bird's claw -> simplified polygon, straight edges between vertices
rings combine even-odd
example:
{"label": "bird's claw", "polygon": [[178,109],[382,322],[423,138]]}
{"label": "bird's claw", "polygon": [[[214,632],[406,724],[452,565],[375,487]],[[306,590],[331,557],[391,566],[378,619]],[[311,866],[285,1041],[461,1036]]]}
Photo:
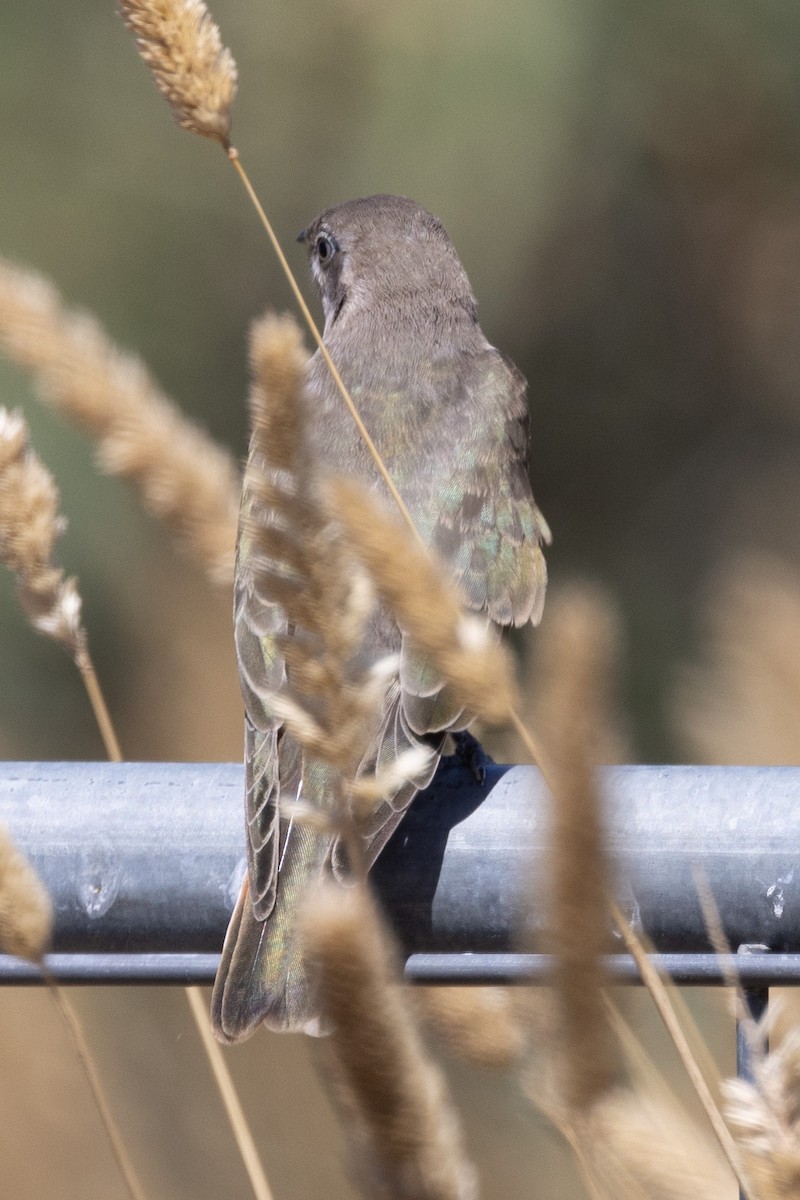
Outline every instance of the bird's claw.
{"label": "bird's claw", "polygon": [[451,733],[454,744],[454,757],[468,769],[477,783],[482,786],[486,779],[486,767],[493,764],[494,760],[487,754],[476,737],[467,730]]}

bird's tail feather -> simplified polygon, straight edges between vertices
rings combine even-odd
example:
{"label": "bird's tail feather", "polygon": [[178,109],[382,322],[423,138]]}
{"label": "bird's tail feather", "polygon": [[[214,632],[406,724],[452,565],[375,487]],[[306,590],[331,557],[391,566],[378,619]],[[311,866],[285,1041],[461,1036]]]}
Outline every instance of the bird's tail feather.
{"label": "bird's tail feather", "polygon": [[247,877],[244,882],[228,929],[214,986],[211,1014],[215,1034],[220,1041],[231,1043],[248,1038],[261,1022],[277,1031],[300,1031],[311,1034],[321,1033],[312,985],[305,966],[298,930],[297,914],[310,890],[327,869],[330,855],[331,837],[307,826],[289,823],[283,843],[275,908],[265,920],[258,920],[253,913]]}

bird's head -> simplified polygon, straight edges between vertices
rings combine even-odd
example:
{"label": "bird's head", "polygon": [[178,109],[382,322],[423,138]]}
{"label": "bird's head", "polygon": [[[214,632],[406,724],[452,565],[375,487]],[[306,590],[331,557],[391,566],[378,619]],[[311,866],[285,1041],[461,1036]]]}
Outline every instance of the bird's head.
{"label": "bird's head", "polygon": [[319,289],[325,317],[325,334],[329,333],[335,323],[359,311],[367,311],[374,318],[384,313],[392,322],[421,324],[454,309],[465,310],[475,319],[475,302],[466,274],[445,229],[435,216],[413,201],[399,196],[377,195],[332,206],[315,219],[297,238],[307,246],[312,273]]}

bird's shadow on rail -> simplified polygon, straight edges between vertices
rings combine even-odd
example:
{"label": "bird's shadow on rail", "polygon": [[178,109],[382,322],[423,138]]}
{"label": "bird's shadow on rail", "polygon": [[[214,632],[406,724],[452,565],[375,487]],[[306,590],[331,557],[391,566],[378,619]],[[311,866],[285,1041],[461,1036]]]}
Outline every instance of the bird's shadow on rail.
{"label": "bird's shadow on rail", "polygon": [[450,831],[470,816],[486,799],[510,766],[485,761],[485,779],[480,783],[470,768],[458,755],[444,756],[429,786],[415,797],[404,818],[371,870],[370,879],[379,902],[404,949],[437,949],[433,920],[433,907]]}

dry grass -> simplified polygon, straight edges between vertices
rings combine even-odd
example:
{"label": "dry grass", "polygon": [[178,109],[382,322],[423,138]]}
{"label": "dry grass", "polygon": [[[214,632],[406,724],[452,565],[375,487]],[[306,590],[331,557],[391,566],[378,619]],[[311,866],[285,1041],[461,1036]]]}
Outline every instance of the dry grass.
{"label": "dry grass", "polygon": [[[655,1197],[727,1196],[732,1187],[730,1169],[711,1141],[695,1131],[686,1117],[647,1088],[619,1085],[621,1074],[616,1032],[605,999],[601,954],[609,948],[609,884],[604,845],[604,818],[594,765],[611,757],[618,746],[609,715],[615,711],[610,690],[617,651],[616,621],[605,597],[593,589],[571,588],[551,597],[539,659],[537,704],[540,731],[548,765],[547,781],[553,793],[548,871],[539,893],[539,909],[546,913],[547,929],[543,945],[556,959],[549,1015],[535,1029],[545,1048],[544,1062],[528,1068],[523,1078],[527,1094],[552,1118],[573,1148],[591,1196],[650,1200]],[[741,1170],[736,1150],[721,1120],[660,983],[650,970],[644,977],[690,1073],[730,1165]],[[642,948],[615,904],[610,908],[631,952],[640,960]]]}
{"label": "dry grass", "polygon": [[188,1004],[233,1134],[256,1200],[273,1200],[273,1195],[238,1093],[221,1048],[215,1039],[200,989],[196,987],[186,987],[185,992]]}
{"label": "dry grass", "polygon": [[[584,594],[548,621],[543,701],[548,775],[558,802],[553,853],[554,903],[550,947],[558,956],[558,1020],[563,1036],[559,1076],[575,1145],[591,1171],[592,1187],[612,1195],[674,1198],[727,1195],[731,1182],[703,1142],[637,1091],[616,1089],[614,1053],[602,1002],[600,958],[608,925],[601,813],[592,766],[603,754],[613,629],[602,601]],[[366,578],[347,557],[317,491],[317,476],[302,439],[301,341],[290,324],[271,321],[254,334],[254,355],[263,395],[278,396],[278,408],[253,400],[257,467],[247,477],[254,508],[244,528],[253,549],[256,587],[308,633],[282,645],[292,678],[292,690],[269,697],[274,709],[306,747],[348,773],[368,735],[388,670],[360,679],[351,667],[372,599]],[[333,1035],[342,1103],[352,1123],[367,1194],[409,1200],[453,1200],[473,1194],[474,1180],[442,1082],[421,1048],[393,976],[387,940],[364,890],[314,895],[304,916],[304,928]],[[119,355],[92,322],[63,313],[57,296],[40,281],[7,267],[0,272],[0,338],[14,360],[33,370],[49,398],[99,439],[103,468],[133,480],[147,508],[168,522],[216,580],[231,579],[237,481],[232,462],[179,417],[138,364]],[[383,596],[421,647],[431,654],[471,711],[491,721],[506,718],[516,705],[512,671],[486,627],[462,613],[458,601],[412,536],[364,511],[363,496],[341,481],[334,488],[335,506]],[[798,722],[788,717],[798,679],[778,649],[800,617],[795,587],[775,586],[765,609],[779,616],[765,634],[763,578],[760,596],[735,600],[720,627],[715,677],[694,682],[698,706],[683,705],[693,736],[718,747],[726,727],[733,729],[730,754],[740,751],[756,699],[788,745]],[[230,146],[230,118],[236,83],[236,66],[201,0],[120,0],[123,17],[181,126]],[[798,1043],[789,1040],[765,1061],[755,1089],[732,1088],[730,1115],[763,1200],[797,1195]],[[67,645],[80,611],[77,595],[50,560],[59,520],[51,482],[33,472],[25,502],[17,491],[9,509],[24,520],[23,538],[7,538],[6,556],[24,582],[31,619]],[[8,462],[22,466],[31,458],[13,418],[5,416]],[[394,777],[362,782],[366,803],[400,784]],[[739,687],[739,726],[717,702],[721,689],[733,695]],[[737,657],[746,635],[754,637],[751,658]],[[464,1018],[464,1038],[476,1028],[475,1012]],[[34,924],[17,944],[35,946]]]}
{"label": "dry grass", "polygon": [[71,1041],[107,1136],[111,1150],[131,1200],[148,1200],[139,1180],[124,1139],[106,1095],[103,1083],[82,1024],[64,989],[58,986],[47,973],[43,971],[57,1010]]}
{"label": "dry grass", "polygon": [[180,127],[218,141],[227,149],[230,143],[231,109],[236,94],[237,68],[231,52],[223,46],[219,30],[202,0],[119,0],[120,13],[125,24],[135,36],[139,53],[150,69],[159,90],[169,103]]}
{"label": "dry grass", "polygon": [[232,579],[240,487],[239,474],[231,455],[213,443],[201,430],[186,419],[158,387],[140,361],[116,349],[94,318],[64,309],[56,290],[43,278],[0,260],[0,348],[11,360],[31,373],[43,400],[85,430],[98,444],[98,461],[102,471],[130,480],[147,511],[169,525],[186,551],[200,563],[215,583],[228,586]]}
{"label": "dry grass", "polygon": [[800,628],[800,574],[786,563],[769,557],[751,556],[726,565],[710,586],[707,607],[707,648],[701,663],[683,668],[673,700],[674,721],[693,758],[710,763],[784,765],[800,765],[800,652],[797,633]]}
{"label": "dry grass", "polygon": [[443,1078],[422,1048],[396,978],[387,931],[382,926],[366,889],[357,885],[344,894],[337,888],[319,889],[310,897],[303,915],[302,930],[308,959],[316,971],[322,1011],[332,1027],[331,1039],[335,1071],[335,1086],[344,1110],[362,1192],[376,1200],[464,1200],[475,1195],[474,1171],[464,1156],[457,1119],[448,1099]]}
{"label": "dry grass", "polygon": [[[638,1094],[614,1090],[598,987],[597,958],[607,924],[598,896],[603,886],[601,837],[591,763],[604,755],[613,628],[607,610],[595,595],[571,595],[550,616],[542,693],[550,768],[561,803],[554,856],[563,925],[555,940],[561,963],[559,1022],[568,1033],[561,1088],[571,1115],[567,1127],[596,1188],[609,1188],[618,1195],[684,1196],[696,1185],[715,1196],[716,1176],[705,1147],[699,1158],[680,1153],[670,1175],[667,1164],[676,1147]],[[347,739],[319,704],[320,695],[332,705],[352,695],[346,665],[357,645],[371,596],[360,572],[340,566],[347,561],[316,492],[316,475],[303,435],[302,373],[305,358],[296,325],[271,317],[254,334],[253,355],[258,381],[253,398],[255,459],[260,468],[247,476],[254,508],[262,514],[245,525],[263,570],[257,582],[266,597],[275,594],[314,635],[296,650],[292,669],[297,728],[305,721],[308,745],[343,764],[376,699],[359,696],[344,713]],[[363,1185],[370,1195],[437,1197],[468,1195],[474,1185],[439,1078],[424,1061],[409,1018],[392,984],[378,926],[358,891],[310,917],[312,953],[320,969],[328,1015],[337,1028],[340,1096],[355,1125]],[[472,1012],[463,1015],[461,1040],[485,1061],[511,1060],[520,1050],[502,1005],[493,1043]],[[448,610],[447,639],[452,654],[453,627],[461,618],[457,608]],[[453,1028],[453,995],[442,994],[441,1008]],[[9,441],[18,456],[22,443],[13,421]]]}
{"label": "dry grass", "polygon": [[[616,1089],[599,991],[598,957],[608,922],[598,898],[604,887],[600,819],[591,763],[608,758],[609,671],[614,649],[613,622],[601,598],[585,593],[565,597],[547,621],[541,697],[549,767],[560,802],[553,859],[562,924],[553,944],[561,960],[560,1022],[567,1031],[567,1056],[559,1066],[569,1114],[568,1130],[597,1194],[680,1198],[691,1195],[723,1196],[730,1181],[709,1147],[640,1092]],[[305,927],[319,971],[328,1015],[335,1026],[340,1098],[353,1128],[365,1194],[382,1197],[460,1197],[472,1194],[474,1183],[439,1076],[425,1060],[391,975],[379,925],[359,888],[335,899],[317,897]],[[273,593],[313,630],[314,652],[299,646],[293,665],[294,704],[311,746],[345,764],[346,751],[371,711],[362,695],[338,715],[350,723],[346,740],[316,701],[351,695],[346,666],[356,647],[372,597],[362,574],[349,567],[317,492],[316,471],[303,438],[302,370],[305,356],[294,324],[271,317],[255,331],[253,356],[259,382],[253,401],[257,460],[270,468],[252,472],[247,482],[261,516],[245,526],[265,573],[258,585],[267,596]],[[749,1166],[753,1155],[780,1167],[780,1180],[791,1180],[791,1131],[764,1149],[765,1132],[775,1131],[774,1113],[751,1115],[744,1117],[737,1117]],[[494,1046],[472,1011],[463,1015],[463,1043],[473,1038],[482,1061],[510,1060],[520,1052],[501,1004]],[[8,417],[7,460],[14,462],[29,452],[16,420]],[[460,613],[450,608],[445,626],[449,654]],[[453,1025],[453,995],[442,994],[441,1005]],[[788,1182],[762,1196],[791,1196]]]}
{"label": "dry grass", "polygon": [[67,524],[59,512],[60,497],[52,476],[30,446],[27,425],[21,413],[0,409],[0,559],[16,577],[18,599],[27,618],[35,629],[63,645],[74,658],[85,645],[86,637],[81,620],[81,603],[75,579],[67,579],[53,560],[56,544]]}
{"label": "dry grass", "polygon": [[145,1195],[138,1180],[116,1121],[106,1098],[105,1092],[81,1023],[65,993],[50,976],[45,965],[44,956],[51,944],[53,927],[53,908],[46,889],[27,860],[16,847],[4,829],[0,826],[0,951],[37,963],[49,988],[57,1009],[68,1033],[109,1139],[110,1146],[131,1200],[145,1200]]}
{"label": "dry grass", "polygon": [[713,1145],[699,1133],[693,1122],[676,1108],[658,1101],[639,1090],[615,1089],[603,1096],[591,1109],[582,1132],[582,1147],[600,1188],[610,1197],[636,1200],[730,1200],[733,1188],[730,1172]]}
{"label": "dry grass", "polygon": [[53,919],[52,906],[47,892],[30,864],[13,843],[5,829],[0,826],[0,946],[2,952],[40,963],[51,942]]}
{"label": "dry grass", "polygon": [[753,1061],[754,1081],[730,1080],[725,1083],[725,1112],[742,1153],[746,1169],[760,1200],[794,1200],[800,1193],[800,1029],[794,1027],[770,1053],[757,1056]]}
{"label": "dry grass", "polygon": [[[677,1197],[719,1194],[724,1172],[705,1143],[689,1149],[684,1128],[636,1092],[612,1088],[615,1072],[599,999],[598,955],[608,923],[597,897],[603,886],[602,839],[591,763],[608,758],[609,667],[613,654],[613,623],[597,595],[569,596],[547,621],[542,694],[549,772],[561,801],[554,860],[563,925],[554,942],[562,965],[558,1020],[567,1032],[560,1084],[569,1112],[568,1130],[598,1194]],[[294,324],[271,317],[255,331],[253,355],[259,382],[253,401],[257,461],[270,467],[251,472],[247,482],[260,517],[245,525],[264,573],[258,585],[266,596],[276,596],[314,636],[291,648],[293,685],[285,716],[313,749],[345,766],[381,692],[361,693],[348,672],[372,599],[367,581],[349,562],[319,495],[315,464],[309,459],[303,433],[302,375],[305,355]],[[409,1018],[393,986],[375,917],[346,906],[365,903],[359,891],[331,903],[311,935],[331,1018],[337,1028],[340,1096],[354,1126],[366,1194],[391,1197],[452,1197],[470,1195],[474,1184],[439,1077],[423,1059]],[[494,1028],[489,1014],[484,1030],[462,994],[462,1042],[484,1061],[511,1061],[520,1050],[502,1004]],[[435,597],[428,637],[453,658],[470,657],[457,604],[441,620],[441,580],[425,576],[422,595]],[[779,1163],[786,1179],[791,1156],[784,1143],[762,1149],[767,1116],[740,1119],[746,1153]],[[5,461],[16,464],[30,453],[17,419],[6,414]],[[387,592],[424,622],[418,594],[408,600],[409,586],[391,575]],[[439,999],[453,1030],[453,992]],[[419,579],[416,560],[403,566],[403,580]],[[31,546],[42,544],[32,518],[27,533]],[[16,548],[17,561],[37,556]],[[25,508],[16,500],[10,508],[19,515]],[[479,639],[481,653],[496,651]],[[326,716],[320,695],[332,706]],[[765,1195],[791,1195],[785,1188]],[[39,502],[51,493],[39,487]]]}
{"label": "dry grass", "polygon": [[240,591],[258,604],[279,606],[292,633],[276,639],[287,669],[288,685],[263,697],[267,705],[309,753],[352,775],[370,735],[369,724],[383,690],[363,692],[356,684],[349,665],[359,647],[373,601],[369,580],[353,561],[321,501],[305,430],[308,418],[303,387],[306,355],[299,328],[293,318],[268,315],[254,326],[251,335],[252,388],[250,402],[253,433],[245,482],[245,505],[239,552]]}
{"label": "dry grass", "polygon": [[29,446],[27,426],[20,414],[0,408],[0,560],[15,574],[20,604],[31,626],[66,648],[79,670],[109,757],[118,762],[121,758],[120,748],[89,652],[87,636],[81,620],[81,601],[75,580],[66,578],[53,561],[55,543],[65,527],[65,519],[60,516],[58,491],[50,474]]}
{"label": "dry grass", "polygon": [[414,996],[420,1016],[428,1027],[458,1056],[481,1067],[506,1070],[518,1064],[527,1046],[527,1037],[522,1023],[518,1018],[511,989],[500,987],[431,986],[415,988]]}
{"label": "dry grass", "polygon": [[401,628],[421,650],[428,654],[467,711],[489,722],[507,721],[516,701],[513,666],[509,655],[499,643],[496,631],[483,618],[464,612],[460,599],[445,571],[398,519],[379,510],[370,491],[354,481],[340,478],[327,483],[331,509],[343,526],[347,537],[372,578],[379,593],[394,614]]}
{"label": "dry grass", "polygon": [[152,71],[157,86],[168,101],[181,127],[219,141],[238,175],[268,237],[300,311],[339,392],[352,420],[412,537],[418,537],[412,518],[384,463],[326,346],[264,208],[230,139],[231,110],[236,88],[236,67],[230,51],[223,47],[219,31],[202,0],[119,0],[120,12],[124,22],[135,35],[139,52]]}
{"label": "dry grass", "polygon": [[605,760],[604,743],[608,726],[609,698],[617,647],[616,619],[606,599],[596,591],[576,588],[552,595],[539,662],[539,727],[548,763],[548,782],[553,791],[550,861],[538,895],[537,908],[545,913],[546,928],[541,948],[555,956],[554,999],[557,1009],[558,1053],[555,1057],[556,1092],[569,1112],[587,1108],[610,1088],[615,1079],[614,1048],[602,995],[606,981],[600,956],[609,948],[611,924],[607,901],[609,874],[605,856],[603,805],[595,773],[596,764]]}

